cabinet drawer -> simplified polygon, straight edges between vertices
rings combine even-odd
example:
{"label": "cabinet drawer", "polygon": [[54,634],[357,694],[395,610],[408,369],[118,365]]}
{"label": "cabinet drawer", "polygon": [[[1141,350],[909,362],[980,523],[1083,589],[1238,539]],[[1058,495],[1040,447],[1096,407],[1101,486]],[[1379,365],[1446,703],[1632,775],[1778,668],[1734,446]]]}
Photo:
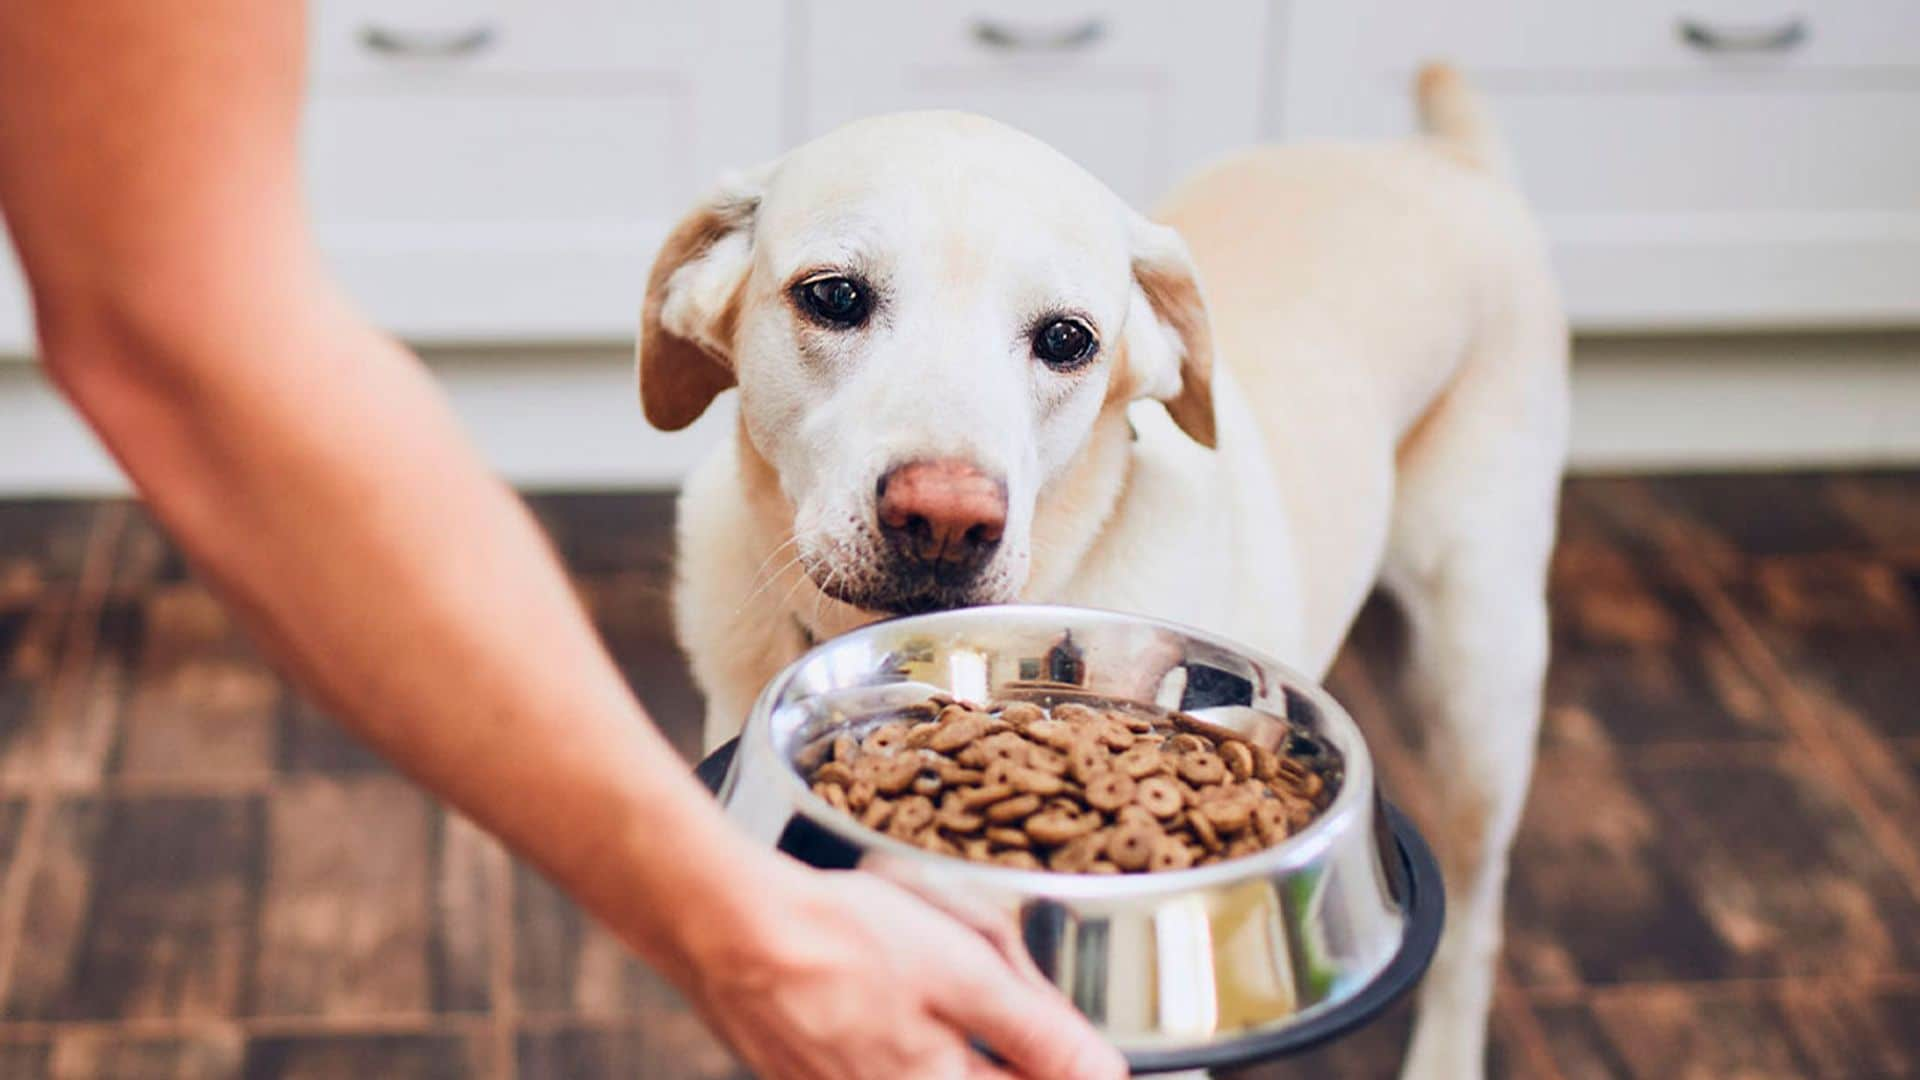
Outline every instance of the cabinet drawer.
{"label": "cabinet drawer", "polygon": [[895,110],[953,108],[986,114],[1024,129],[1070,155],[1137,205],[1147,205],[1194,163],[1256,138],[1268,28],[1266,4],[1255,0],[1229,0],[1186,6],[1143,0],[992,2],[975,5],[905,4],[880,0],[808,0],[802,14],[805,78],[800,135],[811,137],[857,117]]}
{"label": "cabinet drawer", "polygon": [[754,46],[780,25],[783,5],[779,0],[705,0],[696,4],[678,4],[657,0],[317,0],[311,16],[310,70],[318,85],[394,86],[456,74],[506,76],[603,73],[617,76],[635,71],[688,68],[702,53],[718,66],[734,60],[733,49]]}
{"label": "cabinet drawer", "polygon": [[1725,26],[1764,26],[1787,10],[1772,4],[1529,5],[1491,0],[1446,6],[1444,20],[1425,4],[1372,0],[1357,9],[1295,4],[1287,29],[1282,134],[1289,138],[1392,136],[1413,130],[1412,77],[1421,60],[1443,57],[1462,66],[1490,103],[1516,160],[1522,186],[1545,223],[1577,326],[1600,329],[1908,324],[1920,319],[1920,9],[1894,1],[1843,0],[1806,9],[1804,41],[1774,49],[1722,53],[1687,44],[1675,28],[1688,12]]}
{"label": "cabinet drawer", "polygon": [[[1625,72],[1708,73],[1780,68],[1805,71],[1920,67],[1920,6],[1898,0],[1822,0],[1817,5],[1775,0],[1619,0],[1607,3],[1540,3],[1535,0],[1458,0],[1444,4],[1407,3],[1402,0],[1360,0],[1352,4],[1293,4],[1295,21],[1320,47],[1332,50],[1340,59],[1372,69],[1406,67],[1428,57],[1444,57],[1478,71],[1527,72],[1549,77]],[[1298,56],[1305,63],[1334,58],[1319,52]]]}
{"label": "cabinet drawer", "polygon": [[722,171],[766,159],[778,151],[778,96],[785,6],[773,0],[724,0],[694,5],[606,0],[382,3],[336,0],[316,11],[313,73],[303,146],[310,200],[322,243],[352,293],[388,328],[416,339],[438,341],[625,338],[631,334],[648,260],[672,220]]}

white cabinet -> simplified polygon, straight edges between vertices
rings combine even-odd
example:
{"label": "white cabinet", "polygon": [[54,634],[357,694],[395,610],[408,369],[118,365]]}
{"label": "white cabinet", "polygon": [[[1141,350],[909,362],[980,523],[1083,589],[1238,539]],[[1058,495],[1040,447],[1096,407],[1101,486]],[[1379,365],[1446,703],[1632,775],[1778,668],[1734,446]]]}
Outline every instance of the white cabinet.
{"label": "white cabinet", "polygon": [[[1641,0],[1550,4],[1527,0],[928,0],[314,0],[304,153],[308,189],[322,246],[349,289],[383,326],[427,343],[629,340],[647,265],[663,232],[715,177],[857,117],[898,109],[957,108],[989,114],[1034,132],[1144,207],[1205,158],[1261,138],[1371,137],[1411,131],[1410,79],[1422,60],[1445,57],[1462,67],[1492,101],[1550,237],[1576,325],[1590,329],[1914,324],[1920,321],[1920,4],[1909,0]],[[0,259],[0,355],[27,345],[26,304],[10,263]]]}
{"label": "white cabinet", "polygon": [[1467,70],[1498,112],[1528,194],[1546,222],[1573,318],[1583,328],[1910,324],[1920,317],[1920,6],[1889,0],[1829,0],[1817,5],[1705,0],[1542,5],[1521,0],[1462,0],[1438,6],[1390,0],[1359,0],[1344,4],[1297,3],[1286,26],[1282,131],[1289,138],[1381,135],[1409,130],[1413,122],[1407,88],[1421,60],[1446,56]]}
{"label": "white cabinet", "polygon": [[420,341],[620,339],[632,335],[649,258],[672,221],[721,171],[777,152],[785,5],[769,0],[704,0],[697,4],[635,3],[628,0],[461,0],[319,0],[312,29],[313,68],[304,149],[310,196],[321,243],[351,292],[382,325]]}
{"label": "white cabinet", "polygon": [[1147,206],[1197,162],[1256,139],[1267,48],[1268,5],[1262,0],[1215,0],[1202,4],[1173,4],[1158,0],[1040,0],[926,4],[879,0],[806,0],[797,21],[802,39],[798,141],[862,116],[899,110],[957,109],[985,114],[1021,127],[1072,157],[1136,205]]}

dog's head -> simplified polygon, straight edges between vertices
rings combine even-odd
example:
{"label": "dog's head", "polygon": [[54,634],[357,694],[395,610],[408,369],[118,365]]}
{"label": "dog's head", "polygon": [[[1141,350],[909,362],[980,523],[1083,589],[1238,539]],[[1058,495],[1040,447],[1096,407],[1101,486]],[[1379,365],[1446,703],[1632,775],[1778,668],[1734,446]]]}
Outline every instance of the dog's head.
{"label": "dog's head", "polygon": [[800,563],[821,593],[868,612],[907,612],[1015,599],[1028,579],[1036,506],[1085,445],[1100,414],[1138,398],[1158,398],[1192,439],[1213,446],[1209,327],[1185,245],[1173,231],[1145,220],[1068,159],[1024,134],[981,118],[949,112],[884,116],[847,126],[725,184],[671,233],[650,275],[638,348],[640,394],[649,421],[669,431],[691,424],[720,392],[737,384],[746,434],[791,503]]}

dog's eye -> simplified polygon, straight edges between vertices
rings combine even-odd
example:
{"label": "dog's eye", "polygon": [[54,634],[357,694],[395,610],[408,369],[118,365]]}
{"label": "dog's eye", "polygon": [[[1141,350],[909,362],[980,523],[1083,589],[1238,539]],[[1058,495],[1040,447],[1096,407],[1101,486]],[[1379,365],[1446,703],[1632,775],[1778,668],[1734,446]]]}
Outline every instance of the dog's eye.
{"label": "dog's eye", "polygon": [[871,306],[870,292],[864,284],[846,277],[833,276],[813,279],[799,284],[795,289],[796,299],[804,312],[817,321],[828,326],[847,328],[858,326],[865,321]]}
{"label": "dog's eye", "polygon": [[1043,325],[1034,333],[1032,345],[1034,353],[1045,363],[1056,370],[1068,370],[1080,366],[1093,356],[1097,348],[1097,340],[1089,327],[1078,319],[1058,318]]}

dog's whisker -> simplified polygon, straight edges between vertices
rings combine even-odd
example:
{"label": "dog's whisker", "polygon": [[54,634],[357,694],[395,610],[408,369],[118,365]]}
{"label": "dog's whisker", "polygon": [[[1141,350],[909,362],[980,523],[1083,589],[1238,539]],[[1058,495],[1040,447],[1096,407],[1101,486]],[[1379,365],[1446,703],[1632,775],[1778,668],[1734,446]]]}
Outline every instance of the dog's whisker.
{"label": "dog's whisker", "polygon": [[737,615],[780,579],[798,562],[800,557],[796,555],[766,574],[744,598],[736,608],[733,614]]}
{"label": "dog's whisker", "polygon": [[741,602],[731,614],[730,619],[737,621],[754,601],[804,559],[802,554],[796,554],[764,577],[764,578]]}
{"label": "dog's whisker", "polygon": [[797,534],[789,537],[772,548],[755,569],[750,579],[757,581],[775,559],[785,551],[798,546],[799,538]]}
{"label": "dog's whisker", "polygon": [[798,544],[798,535],[793,535],[773,547],[761,561],[750,576],[750,581],[758,581],[768,567],[782,552]]}
{"label": "dog's whisker", "polygon": [[824,581],[817,584],[813,606],[809,619],[810,623],[816,626],[829,591],[844,573],[846,564],[844,554],[832,565]]}
{"label": "dog's whisker", "polygon": [[[795,560],[781,569],[780,573],[767,581],[758,592],[764,594],[765,590],[776,584],[799,560]],[[749,597],[734,613],[734,619],[736,623],[745,618],[753,604],[755,597]],[[780,603],[775,605],[777,609],[784,610],[787,601],[801,582],[797,581],[790,586],[787,593]],[[805,580],[802,574],[800,580]]]}
{"label": "dog's whisker", "polygon": [[829,599],[828,589],[832,587],[836,580],[840,578],[844,572],[844,567],[836,566],[829,574],[827,579],[821,588],[817,589],[813,613],[810,621],[817,626],[825,602]]}
{"label": "dog's whisker", "polygon": [[786,613],[791,611],[790,604],[794,598],[795,594],[809,582],[810,576],[803,570],[775,606],[776,613]]}

